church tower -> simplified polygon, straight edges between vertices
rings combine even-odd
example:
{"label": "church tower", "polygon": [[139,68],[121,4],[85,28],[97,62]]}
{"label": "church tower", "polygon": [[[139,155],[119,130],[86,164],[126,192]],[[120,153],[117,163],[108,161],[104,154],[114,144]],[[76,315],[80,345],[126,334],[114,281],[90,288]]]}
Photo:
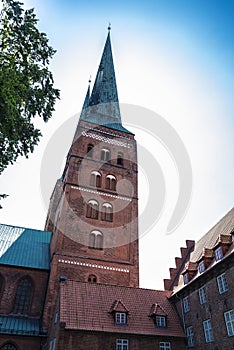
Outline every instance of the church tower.
{"label": "church tower", "polygon": [[122,126],[120,112],[109,30],[101,60],[92,91],[89,86],[72,143],[68,155],[62,178],[57,182],[52,196],[45,229],[53,233],[51,243],[51,269],[47,305],[52,301],[52,297],[62,276],[76,281],[134,287],[139,287],[138,244],[138,204],[137,181],[137,149],[133,134]]}

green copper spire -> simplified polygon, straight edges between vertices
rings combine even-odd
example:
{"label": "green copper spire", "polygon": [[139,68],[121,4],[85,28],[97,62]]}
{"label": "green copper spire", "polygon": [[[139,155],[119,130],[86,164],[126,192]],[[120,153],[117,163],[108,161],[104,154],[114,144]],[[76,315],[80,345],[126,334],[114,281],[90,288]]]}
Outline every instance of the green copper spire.
{"label": "green copper spire", "polygon": [[101,60],[96,77],[91,95],[88,89],[82,110],[80,120],[82,120],[100,125],[104,125],[110,128],[130,133],[122,126],[119,105],[117,88],[113,60],[110,37],[110,27],[108,27],[108,33],[102,56]]}
{"label": "green copper spire", "polygon": [[83,105],[81,114],[81,116],[83,112],[84,114],[86,109],[89,105],[90,97],[90,87],[91,79],[89,79],[89,83],[88,88],[85,99]]}

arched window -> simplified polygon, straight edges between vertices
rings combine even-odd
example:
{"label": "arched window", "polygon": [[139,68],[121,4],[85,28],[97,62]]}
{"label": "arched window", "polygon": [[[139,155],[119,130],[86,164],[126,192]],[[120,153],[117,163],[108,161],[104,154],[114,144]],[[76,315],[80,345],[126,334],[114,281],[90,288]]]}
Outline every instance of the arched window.
{"label": "arched window", "polygon": [[86,217],[96,219],[98,219],[99,204],[98,203],[96,200],[89,200],[89,203],[88,201],[87,206]]}
{"label": "arched window", "polygon": [[103,235],[100,231],[96,230],[93,230],[90,234],[90,240],[89,247],[91,248],[98,249],[102,249],[103,247]]}
{"label": "arched window", "polygon": [[111,204],[109,203],[104,203],[102,206],[102,212],[101,219],[104,221],[108,221],[112,222],[113,220],[113,208]]}
{"label": "arched window", "polygon": [[110,150],[106,149],[103,148],[101,151],[101,160],[104,161],[109,161],[111,157],[110,156]]}
{"label": "arched window", "polygon": [[87,157],[92,158],[93,156],[93,147],[95,147],[91,144],[88,144],[87,149]]}
{"label": "arched window", "polygon": [[16,346],[11,343],[7,343],[3,345],[0,347],[0,350],[17,350]]}
{"label": "arched window", "polygon": [[97,171],[92,171],[91,175],[90,184],[92,186],[97,187],[101,187],[101,174]]}
{"label": "arched window", "polygon": [[117,156],[117,164],[123,166],[123,153],[121,152],[119,152]]}
{"label": "arched window", "polygon": [[94,275],[89,275],[88,280],[89,283],[97,283],[97,277]]}
{"label": "arched window", "polygon": [[33,288],[32,283],[30,279],[26,277],[26,278],[21,279],[18,285],[16,292],[13,310],[14,315],[15,314],[19,314],[26,315],[28,312],[30,305],[30,304],[32,293]]}
{"label": "arched window", "polygon": [[111,175],[107,175],[106,178],[106,189],[112,190],[115,191],[116,189],[116,180],[115,176]]}

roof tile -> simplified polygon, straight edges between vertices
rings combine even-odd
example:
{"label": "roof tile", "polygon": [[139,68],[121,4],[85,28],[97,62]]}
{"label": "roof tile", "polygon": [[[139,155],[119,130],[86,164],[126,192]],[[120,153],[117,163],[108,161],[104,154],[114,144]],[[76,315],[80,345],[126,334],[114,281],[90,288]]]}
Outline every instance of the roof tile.
{"label": "roof tile", "polygon": [[[77,282],[69,280],[60,284],[61,289],[60,298],[60,321],[66,324],[65,329],[101,331],[151,335],[184,336],[183,332],[174,309],[168,298],[172,292],[137,288],[106,285]],[[114,318],[110,311],[110,306],[119,299],[128,311],[128,325],[125,327],[115,325]],[[152,304],[159,304],[167,315],[168,319],[168,327],[163,329],[161,328],[156,328],[152,319],[149,314]]]}

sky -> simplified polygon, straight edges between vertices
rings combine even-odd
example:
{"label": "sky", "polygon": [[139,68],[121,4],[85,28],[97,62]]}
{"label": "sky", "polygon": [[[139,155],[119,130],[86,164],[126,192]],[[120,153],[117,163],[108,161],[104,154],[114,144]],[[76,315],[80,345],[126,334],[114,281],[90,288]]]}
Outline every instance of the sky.
{"label": "sky", "polygon": [[[160,165],[166,189],[165,202],[157,220],[148,232],[140,232],[140,287],[159,289],[163,287],[163,278],[169,278],[169,268],[174,266],[174,258],[180,255],[180,247],[185,245],[185,239],[197,240],[204,234],[232,208],[234,188],[233,184],[234,162],[233,145],[234,123],[234,1],[201,0],[187,1],[178,0],[144,1],[93,1],[27,0],[24,5],[29,8],[34,7],[39,23],[40,30],[47,33],[51,44],[57,51],[50,67],[53,73],[56,87],[61,90],[61,98],[50,121],[45,124],[35,121],[41,128],[44,137],[29,159],[19,158],[15,164],[7,168],[1,177],[1,191],[10,195],[4,201],[1,213],[1,223],[39,229],[44,229],[49,197],[56,180],[62,174],[65,157],[72,140],[78,117],[86,92],[90,75],[94,81],[107,33],[107,26],[111,23],[111,36],[118,90],[120,103],[138,106],[143,118],[130,125],[123,123],[127,128],[135,133],[138,144],[145,152],[149,152]],[[169,139],[163,144],[159,139],[160,130],[152,132],[152,126],[144,115],[144,109],[150,110],[163,118],[173,129],[183,143],[190,160],[192,172],[192,194],[189,206],[181,223],[171,234],[167,234],[167,228],[183,183],[179,182],[177,168],[172,156],[174,150],[168,148]],[[151,191],[157,197],[149,170],[144,168],[144,161],[139,158],[139,187],[140,221],[142,212],[147,208]],[[55,136],[60,130],[65,130],[58,143]],[[48,153],[52,154],[48,160],[45,166],[45,159]]]}

